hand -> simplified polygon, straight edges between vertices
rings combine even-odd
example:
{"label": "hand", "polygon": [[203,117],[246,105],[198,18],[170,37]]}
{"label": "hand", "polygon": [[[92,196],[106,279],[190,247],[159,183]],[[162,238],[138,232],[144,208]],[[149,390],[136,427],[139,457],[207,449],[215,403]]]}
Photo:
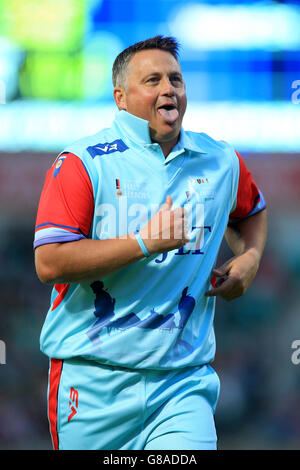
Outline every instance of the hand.
{"label": "hand", "polygon": [[140,230],[140,234],[147,248],[150,253],[163,253],[180,247],[191,241],[187,237],[188,231],[187,227],[186,210],[181,207],[171,210],[173,202],[171,196],[167,196],[166,201],[156,214],[151,218],[147,225]]}
{"label": "hand", "polygon": [[213,270],[212,272],[217,278],[215,287],[204,294],[208,297],[215,296],[219,296],[228,301],[233,300],[243,295],[247,291],[257,272],[259,265],[259,256],[255,249],[249,249],[244,253],[229,260],[220,267]]}

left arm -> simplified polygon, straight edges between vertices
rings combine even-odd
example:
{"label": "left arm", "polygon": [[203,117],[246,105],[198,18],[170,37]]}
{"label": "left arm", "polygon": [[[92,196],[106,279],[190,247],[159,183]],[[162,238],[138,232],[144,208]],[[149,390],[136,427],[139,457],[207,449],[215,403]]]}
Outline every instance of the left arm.
{"label": "left arm", "polygon": [[206,292],[206,296],[220,296],[226,300],[230,301],[235,299],[242,295],[247,291],[257,272],[266,242],[267,230],[267,211],[265,209],[257,213],[228,226],[225,235],[226,241],[233,252],[235,256],[227,261],[220,267],[213,270],[213,274],[216,276],[217,280],[215,288]]}

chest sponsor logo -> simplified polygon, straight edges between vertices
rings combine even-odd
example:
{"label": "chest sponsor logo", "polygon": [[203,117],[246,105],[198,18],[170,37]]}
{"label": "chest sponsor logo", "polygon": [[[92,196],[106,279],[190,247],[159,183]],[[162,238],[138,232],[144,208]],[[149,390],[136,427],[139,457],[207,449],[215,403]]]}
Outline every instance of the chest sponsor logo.
{"label": "chest sponsor logo", "polygon": [[193,197],[195,199],[199,202],[201,201],[204,202],[208,200],[213,200],[216,194],[215,187],[211,178],[204,176],[200,177],[193,177],[195,178],[190,177],[187,183],[188,187],[186,193],[187,201],[191,201]]}
{"label": "chest sponsor logo", "polygon": [[110,154],[116,152],[122,152],[126,151],[129,147],[120,139],[114,140],[116,141],[96,144],[97,145],[87,147],[87,151],[88,151],[92,158],[94,158],[97,156],[105,155]]}
{"label": "chest sponsor logo", "polygon": [[147,190],[144,183],[132,181],[120,181],[120,179],[116,179],[116,193],[118,197],[120,196],[124,196],[128,198],[128,199],[149,200],[150,198],[150,194]]}
{"label": "chest sponsor logo", "polygon": [[150,199],[150,195],[149,191],[146,190],[145,185],[144,183],[132,182],[128,181],[130,182],[125,183],[125,192],[128,198],[141,199]]}

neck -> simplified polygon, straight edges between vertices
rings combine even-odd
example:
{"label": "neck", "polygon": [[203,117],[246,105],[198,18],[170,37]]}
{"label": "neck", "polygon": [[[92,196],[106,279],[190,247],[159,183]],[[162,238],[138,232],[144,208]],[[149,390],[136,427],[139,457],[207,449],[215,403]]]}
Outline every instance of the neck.
{"label": "neck", "polygon": [[165,141],[159,141],[154,138],[152,138],[152,141],[158,143],[160,146],[165,157],[166,159],[167,157],[177,143],[178,143],[180,135],[177,135],[177,136],[170,140],[163,142]]}
{"label": "neck", "polygon": [[160,143],[159,144],[165,157],[166,158],[172,150],[176,144],[178,139],[176,139],[176,140],[172,142]]}

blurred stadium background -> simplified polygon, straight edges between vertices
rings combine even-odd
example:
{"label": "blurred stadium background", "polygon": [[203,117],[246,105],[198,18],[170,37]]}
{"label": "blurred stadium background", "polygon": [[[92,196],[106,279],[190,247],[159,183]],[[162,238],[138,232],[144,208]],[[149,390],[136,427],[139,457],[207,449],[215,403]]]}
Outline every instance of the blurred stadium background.
{"label": "blurred stadium background", "polygon": [[[300,338],[300,69],[300,1],[250,1],[115,0],[0,0],[0,185],[1,227],[0,338],[6,345],[5,364],[0,364],[0,449],[51,449],[46,412],[46,396],[48,361],[39,351],[39,334],[49,303],[50,287],[41,284],[35,275],[32,244],[37,205],[47,169],[65,145],[80,137],[110,124],[116,109],[112,100],[111,67],[116,54],[132,43],[159,34],[176,36],[181,44],[181,63],[187,86],[189,106],[184,123],[186,129],[206,132],[214,137],[230,141],[243,156],[265,195],[269,212],[269,232],[266,250],[258,275],[245,297],[230,303],[218,299],[215,322],[217,350],[214,366],[221,378],[221,393],[216,415],[220,449],[300,449],[300,364],[292,360],[292,343]],[[231,255],[224,243],[220,252],[220,261]]]}

